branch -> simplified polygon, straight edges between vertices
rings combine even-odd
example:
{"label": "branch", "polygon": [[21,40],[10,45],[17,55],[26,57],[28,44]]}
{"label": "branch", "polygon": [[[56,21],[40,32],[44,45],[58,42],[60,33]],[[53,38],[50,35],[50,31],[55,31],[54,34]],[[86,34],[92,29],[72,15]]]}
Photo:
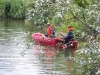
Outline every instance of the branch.
{"label": "branch", "polygon": [[83,17],[86,24],[87,24],[86,17],[85,19],[84,9],[83,12]]}
{"label": "branch", "polygon": [[85,21],[84,23],[82,20],[81,20],[75,15],[70,11],[69,11],[74,17],[82,23],[92,31],[94,32],[92,33],[99,34],[100,34],[100,32],[99,32],[91,27],[86,23],[86,20],[84,15],[83,13],[83,17]]}

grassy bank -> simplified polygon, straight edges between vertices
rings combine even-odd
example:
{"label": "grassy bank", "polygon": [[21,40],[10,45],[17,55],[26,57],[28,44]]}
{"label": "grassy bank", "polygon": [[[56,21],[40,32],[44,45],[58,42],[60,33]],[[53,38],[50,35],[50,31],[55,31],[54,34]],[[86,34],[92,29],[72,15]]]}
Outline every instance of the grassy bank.
{"label": "grassy bank", "polygon": [[25,4],[26,0],[0,0],[0,18],[14,19],[24,19],[26,17],[25,10],[26,12]]}

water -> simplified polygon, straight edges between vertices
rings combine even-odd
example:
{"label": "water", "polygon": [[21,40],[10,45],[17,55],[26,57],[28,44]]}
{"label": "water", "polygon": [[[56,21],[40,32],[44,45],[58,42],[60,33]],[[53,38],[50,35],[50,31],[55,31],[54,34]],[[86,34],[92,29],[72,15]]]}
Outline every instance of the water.
{"label": "water", "polygon": [[36,32],[36,27],[34,27],[26,26],[24,22],[22,21],[21,21],[1,20],[0,23],[0,75],[34,75],[32,74],[37,75],[66,75],[71,72],[70,71],[71,64],[70,59],[66,58],[70,55],[72,55],[73,56],[76,49],[70,50],[64,50],[66,51],[60,50],[60,51],[52,47],[43,46],[35,45],[31,37],[32,32]]}

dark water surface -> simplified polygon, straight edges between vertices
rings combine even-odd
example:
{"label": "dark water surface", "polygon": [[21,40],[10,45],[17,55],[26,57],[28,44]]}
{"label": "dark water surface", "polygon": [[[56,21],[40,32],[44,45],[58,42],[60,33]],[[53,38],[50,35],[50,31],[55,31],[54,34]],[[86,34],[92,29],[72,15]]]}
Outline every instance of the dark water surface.
{"label": "dark water surface", "polygon": [[[70,50],[68,49],[64,51],[65,50],[62,50],[58,51],[58,50],[52,47],[43,46],[35,45],[32,39],[31,38],[31,34],[32,32],[36,32],[36,30],[39,30],[34,27],[26,26],[24,22],[22,21],[21,21],[1,20],[0,23],[0,75],[68,75],[68,73],[70,73],[71,64],[71,60],[67,58],[70,55],[74,55],[74,53],[76,49]],[[41,29],[42,28],[38,29],[41,30]]]}

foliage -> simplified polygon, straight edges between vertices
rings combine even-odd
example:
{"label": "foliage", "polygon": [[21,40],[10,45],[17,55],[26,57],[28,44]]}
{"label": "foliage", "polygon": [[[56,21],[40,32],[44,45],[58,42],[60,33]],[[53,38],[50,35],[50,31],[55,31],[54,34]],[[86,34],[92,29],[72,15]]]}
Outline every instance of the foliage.
{"label": "foliage", "polygon": [[89,34],[90,35],[93,35],[95,37],[98,35],[99,31],[99,25],[100,21],[98,20],[100,20],[99,13],[100,15],[99,11],[100,7],[99,9],[100,4],[99,4],[100,2],[97,0],[93,1],[89,0],[54,0],[56,1],[52,0],[30,0],[28,8],[30,8],[29,11],[28,20],[30,17],[31,21],[32,19],[33,25],[40,25],[44,26],[47,22],[49,22],[57,26],[58,26],[57,29],[62,31],[65,32],[68,25],[72,25],[75,31],[75,33],[81,37],[84,35],[82,35],[84,32],[85,36],[82,38],[87,38]]}
{"label": "foliage", "polygon": [[[92,41],[88,43],[87,48],[82,48],[81,50],[77,51],[77,55],[73,58],[72,57],[73,64],[72,73],[71,71],[72,75],[74,74],[75,75],[99,75],[98,70],[99,72],[100,64],[100,58],[99,60],[100,56],[99,53],[100,53],[99,49],[100,50],[99,44],[100,46],[100,43],[99,43],[95,41]],[[91,44],[92,43],[94,44]]]}
{"label": "foliage", "polygon": [[0,17],[3,17],[4,13],[4,0],[0,0]]}
{"label": "foliage", "polygon": [[0,9],[0,13],[1,11],[0,17],[4,18],[17,19],[22,19],[26,17],[25,10],[26,12],[25,4],[25,0],[0,0],[0,6],[1,4]]}
{"label": "foliage", "polygon": [[[55,9],[56,11],[55,7],[52,6],[54,6],[52,2],[48,2],[45,0],[46,1],[38,0],[35,1],[31,4],[29,5],[33,8],[29,10],[29,15],[31,15],[33,16],[32,20],[33,20],[34,25],[40,25],[44,24],[48,22],[48,20],[51,20],[53,15],[55,14]],[[29,18],[31,16],[27,17]]]}
{"label": "foliage", "polygon": [[89,4],[87,1],[87,0],[74,0],[76,4],[80,7],[85,8],[90,5]]}

